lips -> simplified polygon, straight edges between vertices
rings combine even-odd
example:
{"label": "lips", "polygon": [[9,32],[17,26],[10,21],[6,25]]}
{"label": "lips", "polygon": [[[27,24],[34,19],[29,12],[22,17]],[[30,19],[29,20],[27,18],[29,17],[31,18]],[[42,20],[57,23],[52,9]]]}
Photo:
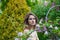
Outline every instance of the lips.
{"label": "lips", "polygon": [[34,21],[31,22],[34,23]]}
{"label": "lips", "polygon": [[34,21],[31,22],[34,23]]}

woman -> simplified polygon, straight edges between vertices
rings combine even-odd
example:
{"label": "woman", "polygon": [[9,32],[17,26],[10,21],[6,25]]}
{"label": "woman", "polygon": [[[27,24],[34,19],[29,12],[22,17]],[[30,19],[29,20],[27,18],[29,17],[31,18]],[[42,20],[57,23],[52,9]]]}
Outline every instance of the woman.
{"label": "woman", "polygon": [[[27,40],[30,39],[30,40],[40,40],[38,39],[37,32],[35,31],[35,28],[38,21],[38,18],[32,13],[27,14],[26,17],[24,21],[25,24],[27,25],[24,30],[24,33],[30,33],[28,38],[27,38]],[[31,30],[33,30],[32,32]],[[31,32],[31,33],[30,33]]]}

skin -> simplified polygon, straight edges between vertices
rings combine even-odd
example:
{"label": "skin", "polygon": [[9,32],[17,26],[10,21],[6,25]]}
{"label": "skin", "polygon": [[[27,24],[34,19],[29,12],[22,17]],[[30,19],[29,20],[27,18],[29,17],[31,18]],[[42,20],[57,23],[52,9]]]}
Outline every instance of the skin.
{"label": "skin", "polygon": [[36,20],[34,16],[32,15],[30,15],[28,20],[29,26],[29,27],[33,28],[36,24]]}
{"label": "skin", "polygon": [[[28,22],[29,24],[27,29],[25,29],[25,33],[26,33],[30,30],[33,29],[33,31],[36,24],[36,20],[34,16],[32,15],[30,15],[28,19]],[[37,39],[37,35],[34,31],[33,34],[34,34],[33,37],[31,33],[30,37],[31,35],[32,37],[32,40],[39,40]]]}

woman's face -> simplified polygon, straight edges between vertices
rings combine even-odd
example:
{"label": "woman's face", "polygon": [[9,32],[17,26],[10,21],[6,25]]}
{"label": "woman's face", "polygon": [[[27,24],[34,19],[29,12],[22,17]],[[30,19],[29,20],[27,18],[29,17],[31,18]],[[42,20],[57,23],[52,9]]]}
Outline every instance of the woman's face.
{"label": "woman's face", "polygon": [[36,20],[34,16],[32,15],[30,15],[28,19],[28,21],[29,25],[33,25],[31,26],[36,25]]}

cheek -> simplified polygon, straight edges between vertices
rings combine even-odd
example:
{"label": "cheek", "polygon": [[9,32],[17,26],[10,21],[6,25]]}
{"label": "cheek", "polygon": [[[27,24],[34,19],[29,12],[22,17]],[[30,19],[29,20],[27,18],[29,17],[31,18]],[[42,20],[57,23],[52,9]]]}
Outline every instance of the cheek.
{"label": "cheek", "polygon": [[34,23],[36,23],[36,20],[34,20]]}
{"label": "cheek", "polygon": [[28,23],[31,24],[32,22],[32,20],[28,20]]}
{"label": "cheek", "polygon": [[36,20],[28,20],[28,24],[32,25],[36,25]]}

